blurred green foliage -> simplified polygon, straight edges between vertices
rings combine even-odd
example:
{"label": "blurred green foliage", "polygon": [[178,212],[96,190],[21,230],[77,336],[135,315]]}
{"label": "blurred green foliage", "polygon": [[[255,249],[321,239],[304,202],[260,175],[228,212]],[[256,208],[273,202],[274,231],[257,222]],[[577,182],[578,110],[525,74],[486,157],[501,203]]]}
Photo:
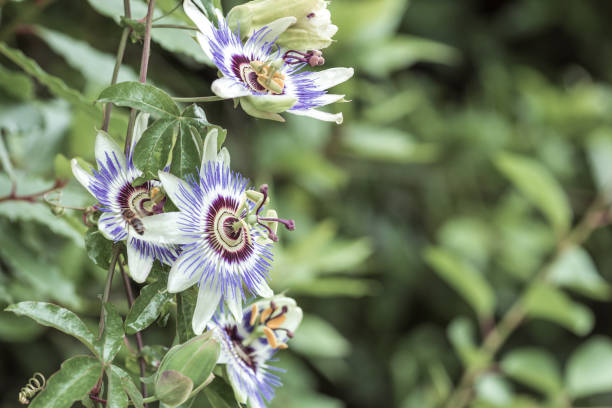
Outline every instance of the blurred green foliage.
{"label": "blurred green foliage", "polygon": [[[339,31],[325,56],[329,66],[355,66],[356,77],[338,87],[353,102],[334,106],[345,113],[343,126],[290,117],[285,125],[252,119],[228,102],[204,105],[209,122],[227,125],[233,166],[258,183],[270,182],[279,213],[291,215],[299,226],[294,234],[282,234],[272,276],[275,291],[290,290],[307,314],[292,347],[276,364],[288,370],[272,407],[435,407],[447,398],[465,366],[479,363],[482,337],[548,261],[549,284],[532,284],[524,299],[527,319],[502,348],[493,368],[477,378],[474,407],[612,406],[612,329],[607,325],[612,276],[611,229],[598,228],[584,246],[571,246],[555,257],[556,248],[598,195],[606,205],[612,200],[612,30],[609,25],[612,4],[606,1],[504,0],[333,0],[330,7]],[[93,160],[94,129],[101,124],[100,106],[91,103],[109,81],[120,30],[121,1],[45,2],[1,0],[0,51],[0,164],[0,197],[9,193],[12,178],[17,181],[19,195],[40,191],[54,184],[56,154]],[[58,217],[43,203],[0,201],[0,306],[24,300],[47,300],[71,308],[95,329],[105,272],[87,257],[79,214],[70,210]],[[52,374],[63,360],[82,351],[75,340],[4,311],[0,315],[0,407],[16,407],[17,392],[34,371]],[[177,96],[207,96],[216,74],[185,30],[156,29],[149,74],[152,83]],[[75,207],[94,203],[73,180],[62,193],[60,202]],[[162,320],[144,333],[147,346],[169,344],[171,337]],[[139,45],[131,44],[119,79],[134,80],[139,62]],[[127,121],[126,112],[115,108],[110,133],[121,140]],[[111,299],[123,316],[129,312],[117,281]],[[174,8],[175,1],[163,0],[158,5],[160,15]],[[135,18],[144,16],[144,3],[132,0]],[[168,23],[186,21],[179,10]]]}

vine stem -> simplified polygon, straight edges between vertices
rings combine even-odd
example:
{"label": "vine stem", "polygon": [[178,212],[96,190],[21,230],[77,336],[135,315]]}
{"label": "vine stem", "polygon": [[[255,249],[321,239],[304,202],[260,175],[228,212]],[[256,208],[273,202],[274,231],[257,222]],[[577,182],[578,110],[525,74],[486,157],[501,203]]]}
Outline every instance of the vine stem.
{"label": "vine stem", "polygon": [[[126,27],[123,30],[116,56],[116,60],[114,68],[110,85],[114,85],[117,81],[120,68],[124,57],[127,41],[132,28]],[[107,132],[109,127],[112,108],[112,103],[107,103],[104,108],[104,114],[103,123],[101,129]]]}
{"label": "vine stem", "polygon": [[163,28],[178,29],[195,31],[199,30],[197,28],[184,25],[170,24],[155,24],[151,26],[155,29],[159,28]]}
{"label": "vine stem", "polygon": [[183,102],[187,103],[192,102],[211,102],[224,100],[225,99],[217,96],[206,96],[204,97],[173,97],[172,99],[177,102]]}
{"label": "vine stem", "polygon": [[45,190],[38,192],[26,195],[18,195],[16,189],[17,191],[17,186],[14,182],[12,185],[10,194],[6,196],[0,198],[0,202],[9,201],[20,201],[35,202],[37,198],[45,195],[46,194],[62,188],[68,183],[68,180],[56,180],[53,186]]}
{"label": "vine stem", "polygon": [[462,408],[470,403],[473,385],[479,375],[488,369],[496,354],[508,338],[521,324],[527,316],[527,311],[524,305],[524,300],[527,294],[534,285],[546,282],[550,268],[568,248],[583,244],[593,231],[609,222],[608,218],[609,206],[605,204],[602,198],[597,197],[580,222],[558,242],[554,256],[540,269],[515,302],[506,312],[500,321],[485,337],[478,351],[483,356],[476,366],[467,367],[459,383],[447,400],[446,408]]}

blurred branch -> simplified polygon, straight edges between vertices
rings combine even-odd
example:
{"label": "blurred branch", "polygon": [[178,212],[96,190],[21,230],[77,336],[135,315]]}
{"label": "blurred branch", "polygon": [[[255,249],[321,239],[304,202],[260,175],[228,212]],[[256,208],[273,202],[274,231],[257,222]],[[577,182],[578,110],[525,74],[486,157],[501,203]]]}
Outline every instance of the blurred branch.
{"label": "blurred branch", "polygon": [[57,179],[53,186],[49,188],[42,191],[30,194],[24,195],[17,195],[17,187],[16,183],[13,183],[10,194],[4,197],[0,197],[0,202],[9,201],[20,201],[35,202],[37,198],[43,197],[45,195],[53,191],[63,188],[68,182],[67,180],[61,180]]}
{"label": "blurred branch", "polygon": [[[118,77],[119,72],[123,59],[125,52],[127,41],[131,32],[131,28],[126,26],[123,30],[116,56],[116,60],[110,85],[116,84]],[[112,103],[107,103],[104,108],[104,116],[103,123],[101,129],[104,131],[108,131],[109,126],[112,107]]]}
{"label": "blurred branch", "polygon": [[[4,41],[23,23],[31,20],[43,11],[46,7],[50,5],[54,0],[42,0],[34,2],[30,2],[23,12],[16,18],[3,28],[0,32],[0,41]],[[0,7],[2,7],[3,3],[0,3]]]}
{"label": "blurred branch", "polygon": [[464,408],[471,400],[473,386],[479,375],[488,370],[496,354],[508,338],[520,325],[526,317],[527,311],[524,306],[524,299],[532,286],[546,282],[550,268],[565,251],[572,247],[582,245],[588,238],[594,230],[609,223],[609,206],[599,196],[591,205],[582,219],[574,228],[559,241],[554,255],[539,271],[532,279],[515,302],[506,312],[500,321],[485,337],[478,351],[484,358],[475,365],[468,366],[455,390],[450,395],[446,403],[446,408]]}

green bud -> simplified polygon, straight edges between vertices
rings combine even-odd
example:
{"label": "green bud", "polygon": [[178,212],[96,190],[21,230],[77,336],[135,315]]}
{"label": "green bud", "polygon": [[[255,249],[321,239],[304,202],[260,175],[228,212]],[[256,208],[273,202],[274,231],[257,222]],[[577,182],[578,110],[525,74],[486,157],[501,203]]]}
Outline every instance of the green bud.
{"label": "green bud", "polygon": [[165,356],[160,364],[155,382],[158,382],[161,375],[166,371],[177,371],[192,380],[194,388],[203,383],[209,376],[214,368],[218,359],[220,351],[220,346],[209,331],[182,344],[172,347]]}
{"label": "green bud", "polygon": [[241,101],[246,100],[256,109],[263,112],[276,113],[280,113],[289,109],[297,102],[297,98],[289,95],[250,95],[241,98]]}
{"label": "green bud", "polygon": [[240,27],[240,33],[243,38],[251,36],[254,32],[278,19],[286,17],[294,17],[297,21],[278,37],[277,43],[285,48],[305,51],[315,49],[319,50],[328,47],[332,42],[332,38],[338,27],[332,24],[330,14],[327,8],[327,0],[296,0],[292,1],[282,0],[255,0],[236,6],[229,11],[227,18],[228,24],[233,31]]}
{"label": "green bud", "polygon": [[168,406],[173,407],[180,405],[188,399],[193,389],[193,380],[177,371],[171,370],[166,370],[160,374],[155,384],[155,396],[163,403]]}

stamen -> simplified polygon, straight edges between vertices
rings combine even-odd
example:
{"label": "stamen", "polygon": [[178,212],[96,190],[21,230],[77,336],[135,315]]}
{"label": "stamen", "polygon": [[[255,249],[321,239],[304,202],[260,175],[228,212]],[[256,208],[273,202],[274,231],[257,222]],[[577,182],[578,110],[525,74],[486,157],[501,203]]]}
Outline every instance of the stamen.
{"label": "stamen", "polygon": [[288,345],[285,343],[280,343],[279,345],[278,343],[278,348],[281,349],[288,349]]}
{"label": "stamen", "polygon": [[256,304],[253,304],[251,308],[251,315],[249,324],[252,326],[254,325],[257,317],[258,312],[258,308]]}
{"label": "stamen", "polygon": [[262,313],[260,317],[260,323],[264,324],[265,323],[267,318],[273,313],[273,309],[271,308],[266,308]]}
{"label": "stamen", "polygon": [[267,327],[274,330],[277,329],[285,322],[286,318],[286,314],[282,314],[268,321],[266,324]]}
{"label": "stamen", "polygon": [[258,215],[261,210],[263,206],[266,202],[268,198],[268,185],[266,184],[264,184],[260,186],[260,191],[263,195],[263,199],[262,200],[259,204],[255,212]]}
{"label": "stamen", "polygon": [[272,348],[277,348],[278,345],[277,342],[276,338],[272,329],[268,328],[269,327],[264,327],[264,333],[268,342]]}
{"label": "stamen", "polygon": [[306,53],[301,52],[296,50],[289,50],[283,54],[282,58],[285,63],[289,65],[294,65],[304,63],[308,64],[311,66],[320,66],[324,64],[325,60],[322,55],[322,52],[318,50],[311,50]]}
{"label": "stamen", "polygon": [[295,228],[295,224],[294,220],[288,219],[287,220],[278,218],[274,218],[258,217],[258,221],[271,222],[277,222],[283,224],[288,230],[293,231]]}

